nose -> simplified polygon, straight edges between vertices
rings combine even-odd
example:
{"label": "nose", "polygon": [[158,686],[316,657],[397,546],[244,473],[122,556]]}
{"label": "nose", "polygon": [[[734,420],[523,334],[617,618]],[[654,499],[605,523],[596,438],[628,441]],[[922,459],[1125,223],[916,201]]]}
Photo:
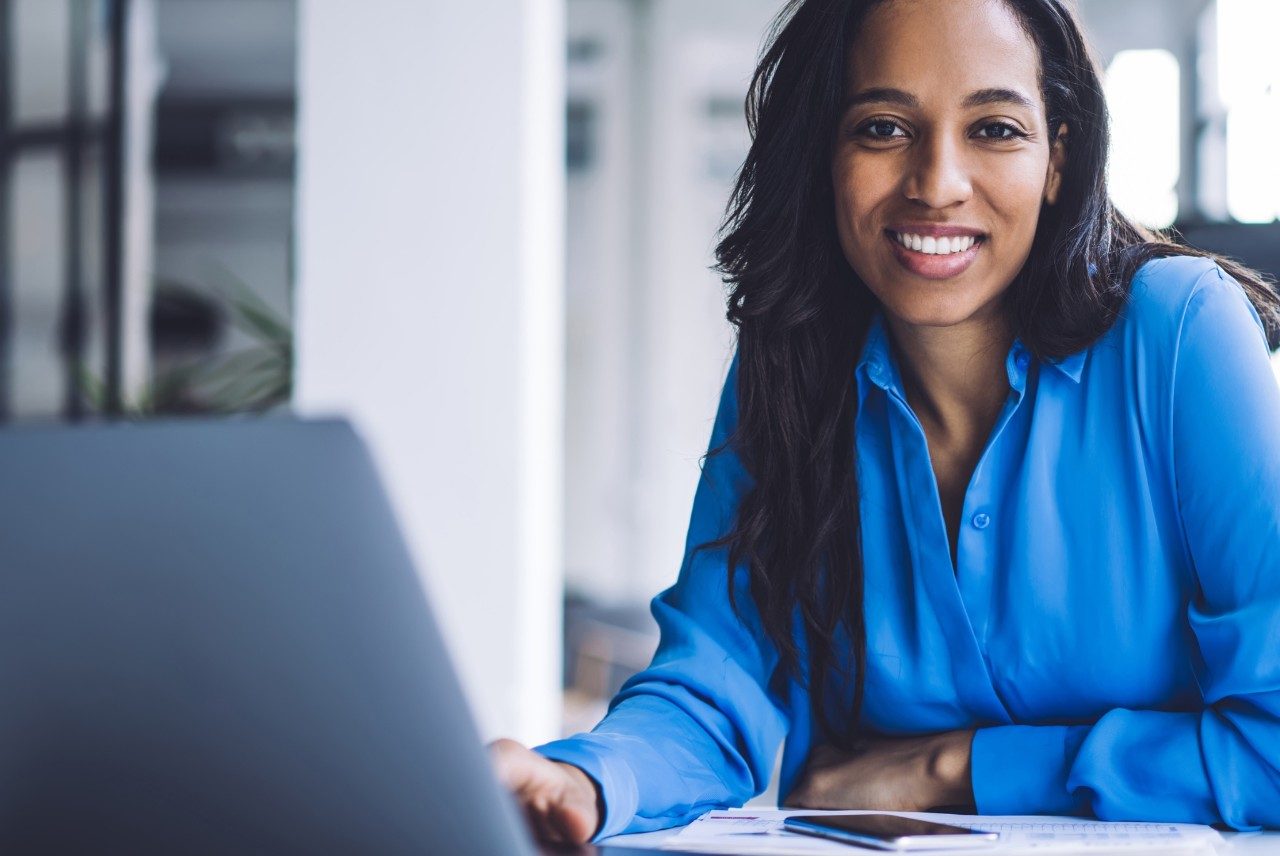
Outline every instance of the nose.
{"label": "nose", "polygon": [[972,195],[972,185],[961,147],[943,135],[936,134],[925,138],[915,148],[910,160],[904,188],[905,195],[910,199],[932,208],[945,208],[967,200]]}

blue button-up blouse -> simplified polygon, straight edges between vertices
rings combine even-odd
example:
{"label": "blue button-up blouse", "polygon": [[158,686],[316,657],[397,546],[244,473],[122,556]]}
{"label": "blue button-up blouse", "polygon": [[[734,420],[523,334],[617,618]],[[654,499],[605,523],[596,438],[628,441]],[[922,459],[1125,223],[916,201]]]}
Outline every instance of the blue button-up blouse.
{"label": "blue button-up blouse", "polygon": [[[1224,823],[1236,828],[1280,827],[1280,395],[1260,321],[1239,285],[1209,260],[1176,256],[1146,263],[1134,277],[1126,312],[1093,346],[1059,361],[1038,361],[1016,340],[1006,359],[1009,394],[966,490],[954,567],[924,433],[906,398],[881,315],[876,315],[854,374],[860,403],[856,422],[868,652],[862,727],[882,734],[919,734],[974,727],[971,787],[983,814],[1095,813],[1099,818]],[[679,824],[711,808],[738,805],[765,788],[782,740],[781,793],[795,785],[817,734],[812,698],[794,681],[772,680],[779,661],[747,593],[744,567],[734,570],[740,615],[728,603],[726,551],[692,549],[727,532],[749,478],[732,451],[706,459],[697,490],[679,580],[651,603],[662,637],[651,666],[628,681],[594,731],[538,747],[548,757],[578,765],[601,785],[607,812],[597,838]],[[736,422],[735,359],[724,387],[710,445],[720,445]]]}

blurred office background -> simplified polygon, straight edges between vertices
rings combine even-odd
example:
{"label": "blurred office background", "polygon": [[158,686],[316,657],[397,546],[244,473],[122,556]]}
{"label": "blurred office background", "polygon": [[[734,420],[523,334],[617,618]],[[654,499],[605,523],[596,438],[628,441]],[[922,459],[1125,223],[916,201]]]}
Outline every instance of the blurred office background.
{"label": "blurred office background", "polygon": [[[727,194],[748,144],[742,102],[763,33],[782,0],[118,0],[0,0],[0,417],[7,421],[290,412],[351,414],[375,450],[484,732],[537,741],[593,724],[623,678],[646,663],[656,641],[646,602],[679,571],[690,504],[732,344],[711,253]],[[1080,0],[1079,8],[1106,74],[1115,138],[1110,182],[1119,205],[1137,219],[1280,275],[1280,52],[1280,4],[1272,0]]]}

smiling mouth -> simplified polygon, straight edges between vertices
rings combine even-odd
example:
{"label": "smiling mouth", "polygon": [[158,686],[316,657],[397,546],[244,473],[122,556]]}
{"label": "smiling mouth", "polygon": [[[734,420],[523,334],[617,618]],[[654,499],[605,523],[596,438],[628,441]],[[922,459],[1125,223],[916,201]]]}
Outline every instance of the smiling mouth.
{"label": "smiling mouth", "polygon": [[886,229],[885,238],[891,247],[894,258],[903,269],[916,276],[930,280],[948,280],[963,273],[975,263],[988,237],[984,234],[921,235],[908,232],[896,232]]}
{"label": "smiling mouth", "polygon": [[986,235],[961,235],[946,237],[939,237],[907,233],[902,233],[886,230],[889,237],[898,244],[909,251],[932,256],[945,256],[958,253],[963,253],[986,240]]}

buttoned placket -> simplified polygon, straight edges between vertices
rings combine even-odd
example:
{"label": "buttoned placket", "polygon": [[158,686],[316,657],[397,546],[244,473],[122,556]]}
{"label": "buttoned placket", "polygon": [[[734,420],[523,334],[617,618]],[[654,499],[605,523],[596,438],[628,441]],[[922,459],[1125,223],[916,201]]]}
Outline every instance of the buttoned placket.
{"label": "buttoned placket", "polygon": [[999,454],[999,442],[1024,401],[1031,364],[1031,357],[1019,340],[1015,340],[1006,359],[1006,371],[1010,386],[1010,391],[966,487],[957,542],[955,577],[973,631],[980,644],[987,638],[993,587],[998,583],[993,578],[998,557],[996,547],[1006,521],[999,519],[998,510],[1001,506],[1001,493],[1006,487],[996,482],[994,458]]}
{"label": "buttoned placket", "polygon": [[996,554],[995,545],[1001,523],[995,516],[1000,486],[993,483],[992,460],[1005,429],[1023,402],[1031,369],[1031,356],[1019,340],[1013,342],[1005,364],[1010,390],[964,493],[955,562],[953,566],[940,496],[922,424],[907,402],[899,374],[888,355],[887,342],[880,342],[867,367],[867,376],[893,401],[890,409],[892,429],[905,444],[906,455],[898,460],[907,470],[907,486],[912,508],[903,511],[912,515],[923,536],[917,543],[924,567],[920,568],[940,619],[949,629],[948,636],[956,643],[952,653],[963,672],[985,680],[957,680],[957,690],[973,709],[993,721],[1011,722],[1007,709],[995,690],[983,642],[987,631]]}

